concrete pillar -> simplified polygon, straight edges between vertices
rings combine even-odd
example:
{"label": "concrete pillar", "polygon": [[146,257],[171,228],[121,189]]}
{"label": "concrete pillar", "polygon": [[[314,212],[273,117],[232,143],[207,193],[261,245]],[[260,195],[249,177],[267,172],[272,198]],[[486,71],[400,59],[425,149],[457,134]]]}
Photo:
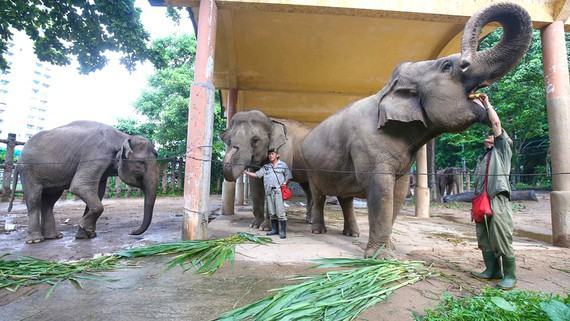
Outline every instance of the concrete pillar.
{"label": "concrete pillar", "polygon": [[236,204],[239,205],[244,205],[244,177],[243,173],[238,179],[236,183],[235,195],[236,199]]}
{"label": "concrete pillar", "polygon": [[161,192],[164,194],[166,194],[167,190],[168,179],[167,172],[168,166],[168,162],[162,162],[164,163],[160,163],[159,167],[160,171],[161,183]]}
{"label": "concrete pillar", "polygon": [[553,244],[557,246],[570,247],[570,239],[568,233],[568,223],[570,207],[570,91],[570,84],[564,28],[564,22],[556,21],[541,30],[541,34],[547,103],[552,169],[551,215],[552,221]]}
{"label": "concrete pillar", "polygon": [[114,198],[119,198],[122,190],[121,185],[121,181],[119,177],[117,176],[115,180],[115,194]]}
{"label": "concrete pillar", "polygon": [[429,189],[427,185],[428,181],[427,172],[427,149],[425,144],[418,151],[416,157],[416,163],[417,175],[415,192],[416,202],[415,209],[415,213],[416,217],[423,218],[429,218],[430,216],[429,210],[430,202],[430,193]]}
{"label": "concrete pillar", "polygon": [[[222,187],[222,206],[221,211],[222,215],[234,215],[235,211],[234,207],[235,203],[235,182],[229,182],[224,179]],[[231,88],[229,91],[226,114],[227,112],[227,126],[230,126],[231,119],[235,113],[237,101],[237,97],[238,93],[236,88]]]}
{"label": "concrete pillar", "polygon": [[249,199],[249,176],[244,175],[243,177],[244,183],[244,204],[247,204]]}
{"label": "concrete pillar", "polygon": [[211,165],[214,105],[215,99],[215,88],[213,84],[213,79],[217,16],[217,6],[214,0],[200,0],[196,55],[194,74],[194,81],[191,87],[188,126],[184,194],[184,220],[182,230],[182,239],[186,240],[207,239],[208,209],[210,186],[210,175]]}
{"label": "concrete pillar", "polygon": [[467,171],[465,171],[466,181],[466,189],[464,189],[468,192],[471,191],[471,184],[470,173],[467,169]]}

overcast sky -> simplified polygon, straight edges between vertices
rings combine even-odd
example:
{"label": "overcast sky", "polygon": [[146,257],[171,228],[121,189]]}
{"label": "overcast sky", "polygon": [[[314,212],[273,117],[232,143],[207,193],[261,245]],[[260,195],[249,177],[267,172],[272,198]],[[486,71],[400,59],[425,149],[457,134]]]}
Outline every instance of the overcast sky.
{"label": "overcast sky", "polygon": [[[138,66],[134,73],[129,73],[119,62],[119,54],[109,54],[110,61],[106,67],[102,70],[85,75],[79,74],[76,63],[66,67],[53,67],[52,80],[49,95],[49,103],[50,109],[49,114],[46,118],[46,129],[60,126],[75,120],[93,120],[113,125],[118,118],[136,115],[133,105],[146,84],[147,78],[153,73],[153,67],[148,63]],[[165,14],[166,10],[164,7],[151,7],[147,0],[136,0],[136,6],[142,9],[142,20],[145,27],[153,39],[176,33],[193,33],[192,24],[184,12],[182,21],[178,26],[168,19]]]}

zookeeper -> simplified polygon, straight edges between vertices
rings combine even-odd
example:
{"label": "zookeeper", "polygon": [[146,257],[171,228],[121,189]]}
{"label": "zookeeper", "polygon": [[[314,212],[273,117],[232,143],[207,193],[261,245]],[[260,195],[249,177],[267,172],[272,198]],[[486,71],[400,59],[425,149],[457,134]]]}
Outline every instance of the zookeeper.
{"label": "zookeeper", "polygon": [[[485,268],[483,272],[471,272],[474,276],[484,279],[500,279],[496,287],[506,290],[514,288],[516,283],[515,268],[515,258],[512,245],[513,233],[512,208],[510,202],[511,190],[509,180],[512,153],[511,146],[512,142],[505,130],[501,126],[501,122],[486,94],[481,94],[473,101],[486,110],[492,130],[492,135],[488,135],[484,140],[486,152],[478,161],[475,172],[475,194],[479,195],[484,189],[485,175],[487,179],[487,189],[493,215],[485,222],[476,224],[476,231],[478,246],[482,252]],[[487,173],[487,160],[489,162]]]}
{"label": "zookeeper", "polygon": [[286,238],[287,220],[281,190],[281,185],[287,185],[288,181],[292,178],[291,172],[285,162],[279,160],[279,155],[277,149],[270,149],[268,152],[268,158],[269,162],[262,166],[258,171],[254,172],[245,171],[246,175],[257,178],[263,178],[264,182],[266,214],[271,221],[271,231],[266,234],[268,235],[274,235],[278,234],[282,239]]}

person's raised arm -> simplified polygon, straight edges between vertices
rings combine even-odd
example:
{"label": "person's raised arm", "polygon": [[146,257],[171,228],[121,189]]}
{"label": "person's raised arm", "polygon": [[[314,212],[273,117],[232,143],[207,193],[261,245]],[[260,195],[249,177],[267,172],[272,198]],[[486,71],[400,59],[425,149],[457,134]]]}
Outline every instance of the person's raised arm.
{"label": "person's raised arm", "polygon": [[500,136],[502,133],[501,121],[498,115],[491,104],[487,95],[480,92],[479,97],[473,100],[487,111],[488,118],[494,135],[496,137]]}

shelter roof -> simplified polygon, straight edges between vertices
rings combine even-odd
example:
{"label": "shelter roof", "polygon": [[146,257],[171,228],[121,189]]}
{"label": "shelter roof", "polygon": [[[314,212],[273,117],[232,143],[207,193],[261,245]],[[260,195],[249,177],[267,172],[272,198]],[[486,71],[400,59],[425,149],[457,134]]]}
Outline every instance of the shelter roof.
{"label": "shelter roof", "polygon": [[[461,35],[465,22],[475,12],[493,2],[489,0],[409,0],[405,1],[385,0],[217,0],[218,18],[214,74],[216,87],[226,93],[229,88],[238,88],[237,111],[259,109],[274,117],[295,119],[310,125],[316,124],[352,101],[379,91],[388,80],[394,67],[405,61],[429,60],[459,52]],[[535,28],[540,28],[556,20],[565,21],[565,29],[569,31],[570,0],[520,0],[516,1],[530,13]],[[198,17],[199,0],[151,0],[151,4],[192,7],[194,17]],[[498,26],[489,25],[484,31],[483,36]]]}

